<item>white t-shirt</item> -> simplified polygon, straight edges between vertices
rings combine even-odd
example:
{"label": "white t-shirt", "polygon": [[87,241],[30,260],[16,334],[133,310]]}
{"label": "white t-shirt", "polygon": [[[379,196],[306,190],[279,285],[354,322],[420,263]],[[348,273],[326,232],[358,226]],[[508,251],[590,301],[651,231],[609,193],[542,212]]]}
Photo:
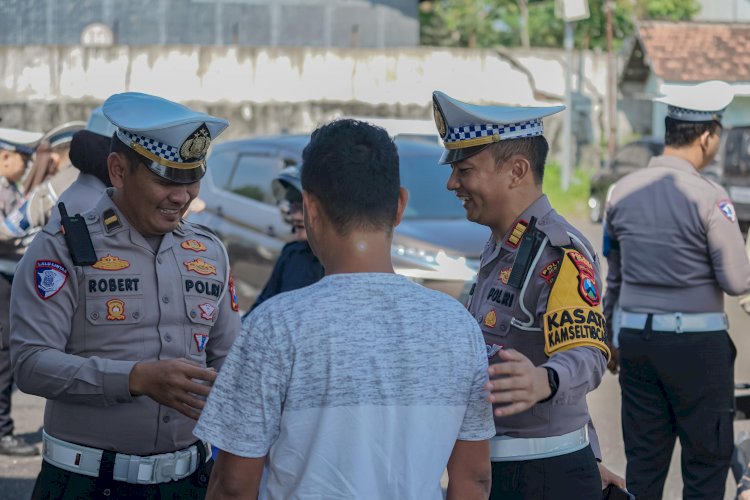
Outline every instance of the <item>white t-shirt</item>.
{"label": "white t-shirt", "polygon": [[487,440],[495,435],[490,403],[486,401],[487,359],[485,346],[478,324],[459,302],[444,294],[423,287],[395,274],[362,273],[330,275],[311,286],[279,295],[260,305],[244,322],[243,329],[225,361],[195,430],[195,435],[234,455],[245,457],[269,456],[261,499],[314,498],[339,499],[441,499],[440,480],[456,440]]}

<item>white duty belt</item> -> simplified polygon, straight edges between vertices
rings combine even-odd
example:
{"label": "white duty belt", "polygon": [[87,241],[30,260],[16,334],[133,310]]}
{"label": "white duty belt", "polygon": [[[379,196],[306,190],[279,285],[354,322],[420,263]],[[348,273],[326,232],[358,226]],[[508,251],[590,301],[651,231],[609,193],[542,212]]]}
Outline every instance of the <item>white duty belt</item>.
{"label": "white duty belt", "polygon": [[[657,313],[652,314],[652,323],[651,327],[652,331],[679,333],[704,332],[723,331],[728,330],[728,320],[726,314],[722,313],[678,313],[655,314]],[[622,310],[620,318],[620,328],[643,330],[646,325],[648,313],[635,313]]]}
{"label": "white duty belt", "polygon": [[[113,473],[113,480],[136,484],[159,484],[182,479],[191,475],[198,468],[199,456],[197,445],[193,445],[185,449],[171,453],[143,457],[118,453],[116,455]],[[103,450],[92,448],[71,443],[52,437],[43,431],[43,459],[51,465],[71,472],[94,477],[98,477]],[[206,444],[206,461],[211,458],[210,448]]]}
{"label": "white duty belt", "polygon": [[581,450],[589,444],[588,430],[586,426],[580,429],[563,435],[538,438],[516,438],[505,436],[496,436],[490,440],[490,451],[491,461],[495,462],[532,460],[553,457],[568,454]]}

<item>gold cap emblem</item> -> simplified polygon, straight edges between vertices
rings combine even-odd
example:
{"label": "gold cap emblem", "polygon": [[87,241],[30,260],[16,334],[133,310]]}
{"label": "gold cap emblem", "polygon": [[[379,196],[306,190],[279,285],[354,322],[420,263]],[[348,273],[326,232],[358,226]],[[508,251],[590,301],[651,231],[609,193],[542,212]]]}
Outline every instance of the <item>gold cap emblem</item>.
{"label": "gold cap emblem", "polygon": [[446,136],[447,131],[445,121],[441,110],[435,99],[433,99],[433,112],[434,118],[440,137],[443,138]]}

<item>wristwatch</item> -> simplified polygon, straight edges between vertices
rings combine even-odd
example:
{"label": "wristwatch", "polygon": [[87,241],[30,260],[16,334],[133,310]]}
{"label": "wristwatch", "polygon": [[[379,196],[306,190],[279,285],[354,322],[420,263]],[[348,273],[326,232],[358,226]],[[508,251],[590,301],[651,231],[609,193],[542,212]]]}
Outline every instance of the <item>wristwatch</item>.
{"label": "wristwatch", "polygon": [[556,394],[558,390],[559,386],[559,378],[557,372],[553,369],[549,367],[544,367],[547,372],[548,377],[548,381],[551,392],[549,396],[545,399],[538,401],[541,403],[546,402],[552,399]]}

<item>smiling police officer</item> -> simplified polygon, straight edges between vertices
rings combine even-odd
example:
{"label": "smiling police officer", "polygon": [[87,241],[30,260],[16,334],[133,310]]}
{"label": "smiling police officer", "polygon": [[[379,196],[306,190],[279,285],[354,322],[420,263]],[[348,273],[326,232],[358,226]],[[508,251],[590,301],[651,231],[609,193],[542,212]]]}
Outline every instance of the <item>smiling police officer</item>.
{"label": "smiling police officer", "polygon": [[199,189],[199,182],[206,170],[205,158],[210,143],[227,127],[227,122],[157,97],[136,93],[112,95],[103,105],[104,113],[117,129],[107,161],[112,185],[95,208],[78,217],[63,217],[62,226],[48,224],[28,248],[14,279],[11,313],[12,327],[11,352],[20,389],[46,398],[43,463],[35,492],[45,498],[203,498],[208,476],[206,446],[191,434],[211,385],[241,325],[224,247],[211,232],[181,219]]}
{"label": "smiling police officer", "polygon": [[467,307],[483,330],[489,361],[491,399],[495,405],[496,437],[490,442],[493,475],[491,499],[601,499],[601,481],[592,447],[586,394],[599,385],[609,356],[600,304],[599,264],[593,249],[580,232],[554,211],[541,188],[548,145],[543,135],[542,118],[561,111],[564,107],[530,108],[469,105],[436,91],[433,96],[436,125],[446,148],[440,163],[451,164],[452,172],[447,185],[463,203],[468,219],[490,228],[492,234],[481,256],[481,267]]}

